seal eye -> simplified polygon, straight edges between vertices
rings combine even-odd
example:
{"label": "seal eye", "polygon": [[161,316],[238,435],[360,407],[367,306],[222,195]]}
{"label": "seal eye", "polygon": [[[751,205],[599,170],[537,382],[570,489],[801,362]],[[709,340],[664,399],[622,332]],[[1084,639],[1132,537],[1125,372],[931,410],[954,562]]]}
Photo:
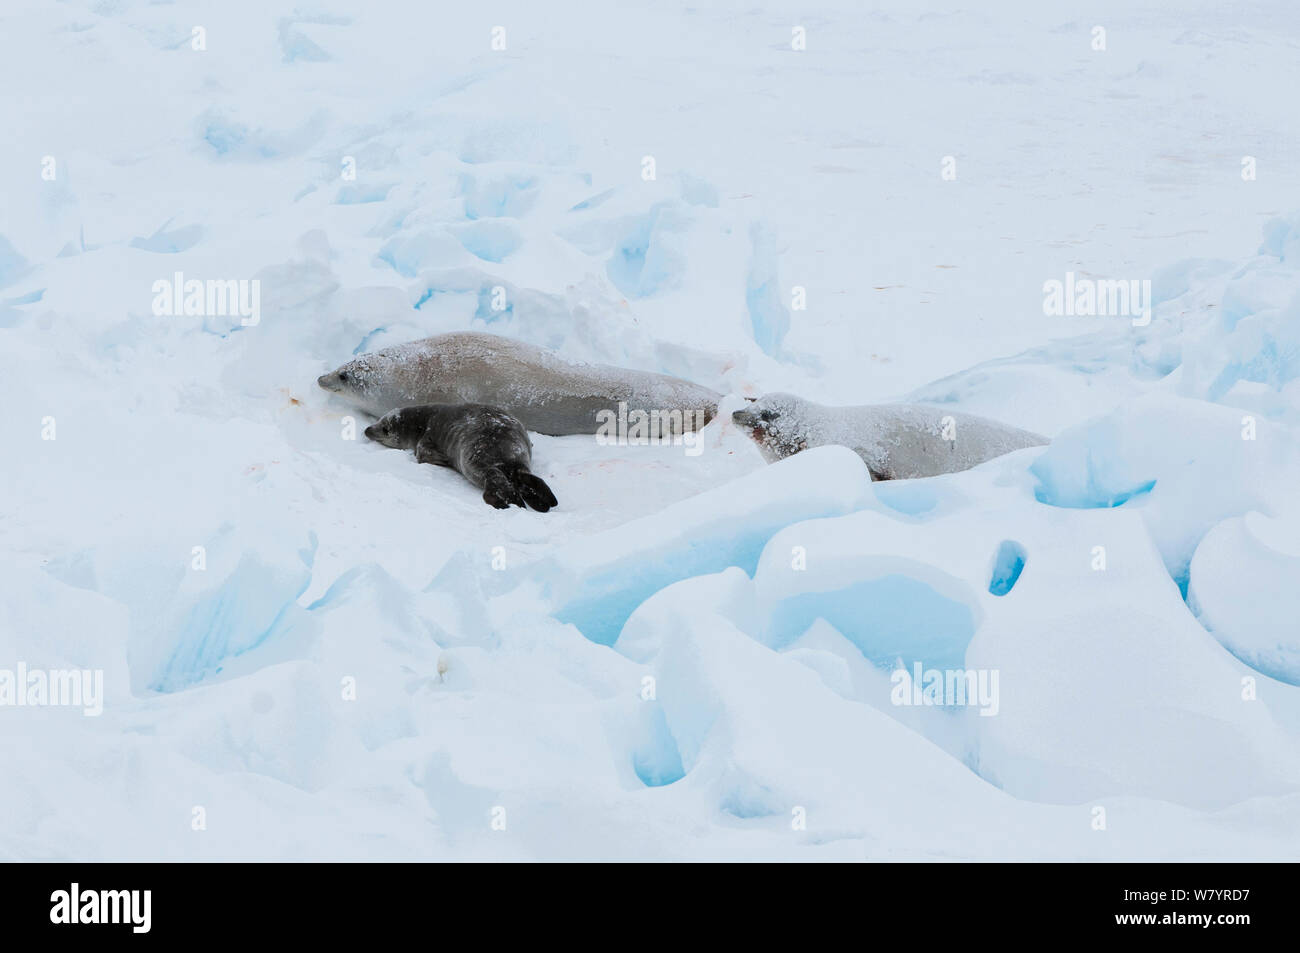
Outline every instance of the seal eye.
{"label": "seal eye", "polygon": [[776,419],[777,415],[773,410],[764,410],[760,412],[759,419],[765,422],[770,422]]}
{"label": "seal eye", "polygon": [[339,371],[339,380],[344,382],[348,380],[349,376],[348,372],[344,371]]}

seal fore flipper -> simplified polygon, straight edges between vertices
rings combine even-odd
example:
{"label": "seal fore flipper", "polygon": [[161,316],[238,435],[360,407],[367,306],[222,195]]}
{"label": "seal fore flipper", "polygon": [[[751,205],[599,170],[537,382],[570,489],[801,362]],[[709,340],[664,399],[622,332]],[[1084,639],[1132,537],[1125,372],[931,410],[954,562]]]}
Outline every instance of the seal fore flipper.
{"label": "seal fore flipper", "polygon": [[415,457],[418,463],[425,463],[438,466],[451,467],[452,463],[436,446],[435,442],[426,434],[417,443],[415,449]]}

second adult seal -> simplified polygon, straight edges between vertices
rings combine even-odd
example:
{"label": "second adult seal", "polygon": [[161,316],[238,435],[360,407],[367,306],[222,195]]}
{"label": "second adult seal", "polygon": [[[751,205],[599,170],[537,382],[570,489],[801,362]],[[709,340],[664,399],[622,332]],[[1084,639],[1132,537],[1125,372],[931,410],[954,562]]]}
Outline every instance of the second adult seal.
{"label": "second adult seal", "polygon": [[766,459],[773,462],[811,447],[836,444],[851,448],[866,462],[873,480],[892,480],[925,477],[961,471],[1016,450],[1048,444],[1046,437],[982,417],[915,404],[890,404],[838,407],[822,406],[788,393],[767,394],[732,414],[733,423],[748,430]]}

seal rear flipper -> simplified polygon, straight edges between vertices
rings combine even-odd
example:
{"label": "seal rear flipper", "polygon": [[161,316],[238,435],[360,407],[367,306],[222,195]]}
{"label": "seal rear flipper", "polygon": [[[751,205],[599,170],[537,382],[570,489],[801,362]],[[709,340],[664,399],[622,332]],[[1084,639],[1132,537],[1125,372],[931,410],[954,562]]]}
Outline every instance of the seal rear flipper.
{"label": "seal rear flipper", "polygon": [[506,509],[513,504],[522,507],[526,506],[524,499],[514,481],[503,471],[496,469],[488,472],[485,477],[483,499],[487,503],[497,509]]}
{"label": "seal rear flipper", "polygon": [[557,499],[547,484],[539,477],[527,471],[518,471],[513,476],[514,486],[530,507],[540,512],[546,512],[559,504]]}

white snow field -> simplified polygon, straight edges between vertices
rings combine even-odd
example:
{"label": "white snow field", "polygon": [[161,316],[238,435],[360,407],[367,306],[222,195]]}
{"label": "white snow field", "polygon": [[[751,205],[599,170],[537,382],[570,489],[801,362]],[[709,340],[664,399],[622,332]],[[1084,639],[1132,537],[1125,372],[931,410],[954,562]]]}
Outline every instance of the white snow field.
{"label": "white snow field", "polygon": [[[0,857],[7,859],[590,859],[641,860],[1275,859],[1300,857],[1300,4],[1278,2],[936,2],[375,2],[371,0],[6,0],[0,7],[0,438]],[[729,395],[699,447],[598,445],[593,437],[534,437],[534,467],[561,500],[553,513],[491,510],[460,476],[364,440],[365,418],[316,387],[316,376],[367,350],[464,328],[512,336],[581,360],[676,374]],[[831,445],[767,466],[729,411],[777,389],[833,405],[905,399],[984,415],[1051,436],[1052,443],[933,479],[873,484],[861,459]],[[1049,315],[1044,283],[1151,280],[1151,314]],[[178,272],[183,282],[258,282],[258,307],[166,310]],[[101,714],[33,694],[31,673],[101,672]],[[975,695],[928,705],[928,672],[970,672]]]}

